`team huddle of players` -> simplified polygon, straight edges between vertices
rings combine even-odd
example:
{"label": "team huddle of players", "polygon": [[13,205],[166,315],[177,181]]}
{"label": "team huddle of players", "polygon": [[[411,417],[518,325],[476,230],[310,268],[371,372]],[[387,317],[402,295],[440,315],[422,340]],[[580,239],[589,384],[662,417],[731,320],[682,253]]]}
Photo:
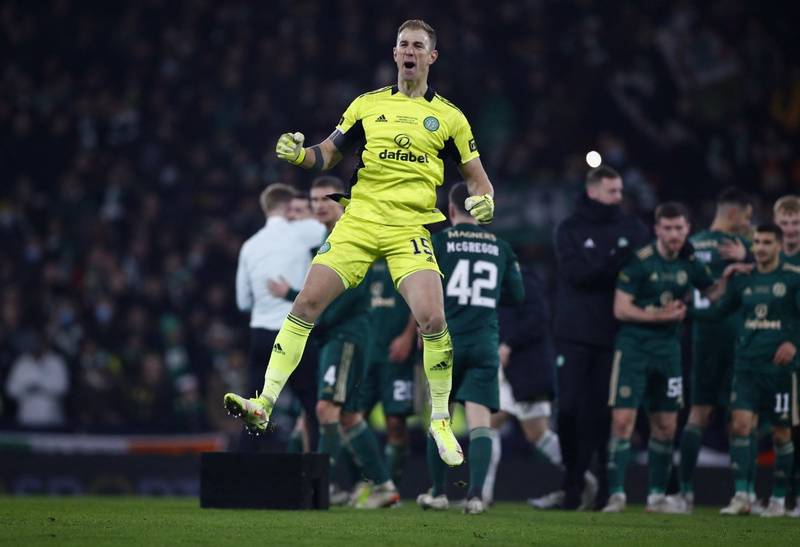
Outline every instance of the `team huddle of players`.
{"label": "team huddle of players", "polygon": [[[303,169],[321,171],[333,168],[347,152],[355,151],[358,162],[347,196],[341,183],[315,184],[311,200],[325,200],[328,193],[338,209],[325,223],[329,231],[274,341],[261,392],[251,399],[235,393],[225,394],[224,406],[256,434],[265,431],[279,395],[302,358],[312,330],[319,339],[319,450],[332,456],[346,454],[372,486],[352,496],[358,508],[390,507],[400,499],[394,482],[406,453],[403,420],[411,410],[410,367],[415,326],[421,331],[422,360],[431,406],[427,462],[434,487],[416,500],[423,509],[447,509],[446,467],[464,464],[464,454],[451,428],[449,403],[463,402],[469,429],[467,514],[483,513],[489,500],[483,489],[493,456],[492,412],[501,407],[498,374],[504,349],[498,338],[497,306],[503,300],[520,303],[525,293],[518,264],[508,245],[481,226],[494,219],[494,189],[483,167],[473,133],[464,113],[428,85],[428,72],[438,58],[436,31],[423,20],[409,20],[399,26],[392,52],[398,83],[359,95],[345,111],[330,137],[308,148],[301,132],[285,133],[277,140],[276,157]],[[693,504],[692,477],[703,429],[714,406],[731,409],[731,456],[736,494],[723,514],[747,514],[756,507],[751,497],[758,421],[771,424],[776,453],[775,482],[764,516],[785,515],[785,499],[795,460],[790,426],[797,423],[796,345],[800,320],[800,271],[791,262],[800,245],[800,200],[791,196],[776,203],[776,223],[749,229],[751,209],[745,198],[730,195],[721,197],[714,226],[688,243],[689,212],[679,203],[664,203],[655,210],[655,241],[635,251],[619,274],[613,311],[620,324],[610,388],[612,427],[608,450],[610,497],[604,511],[617,513],[625,508],[624,482],[637,410],[643,404],[650,418],[648,511],[689,513]],[[696,324],[690,420],[681,440],[681,494],[666,496],[679,408],[684,394],[680,357],[681,324],[689,314]],[[453,226],[431,237],[425,225],[446,219],[436,207],[436,188],[444,182],[444,160],[453,160],[465,183],[455,185],[449,195],[448,216]],[[363,418],[379,398],[389,418],[388,460],[381,456],[376,438]],[[540,451],[559,461],[552,435],[542,434],[536,443]],[[536,420],[533,406],[524,417]]]}
{"label": "team huddle of players", "polygon": [[[798,425],[796,346],[800,324],[800,244],[800,198],[789,196],[779,199],[774,208],[775,221],[750,228],[751,206],[745,196],[734,189],[721,194],[712,228],[689,237],[688,211],[678,203],[661,204],[655,211],[656,241],[636,251],[619,274],[613,312],[621,323],[617,337],[609,403],[613,408],[608,470],[611,495],[604,512],[619,512],[625,508],[624,480],[637,408],[643,405],[650,418],[647,511],[690,514],[694,502],[693,477],[703,433],[713,409],[730,412],[730,452],[735,494],[721,514],[740,515],[756,512],[766,517],[785,516],[788,490],[800,495],[791,428]],[[693,319],[690,416],[680,442],[679,493],[670,497],[665,493],[672,463],[678,409],[683,405],[684,393],[681,363],[681,324],[687,316]],[[765,507],[756,501],[754,488],[759,426],[771,428],[776,456],[772,492]],[[800,515],[797,506],[791,514]]]}
{"label": "team huddle of players", "polygon": [[[750,227],[751,205],[744,194],[731,189],[720,196],[713,226],[690,237],[689,213],[680,203],[663,203],[655,212],[655,241],[635,251],[619,273],[614,311],[620,322],[609,394],[613,423],[609,449],[610,498],[604,512],[617,512],[625,509],[624,484],[636,411],[641,405],[650,417],[648,512],[691,513],[694,501],[693,477],[703,433],[712,411],[731,412],[731,456],[735,495],[721,514],[785,515],[787,493],[800,494],[800,471],[795,467],[791,427],[798,424],[796,350],[794,342],[800,326],[800,222],[800,198],[788,195],[775,204],[775,222]],[[433,236],[431,248],[420,244],[420,253],[434,253],[444,276],[445,310],[454,348],[452,401],[464,403],[470,434],[467,460],[470,478],[465,512],[481,513],[491,500],[484,487],[492,456],[492,435],[488,413],[500,409],[498,375],[502,371],[497,306],[520,303],[524,297],[523,280],[513,252],[505,242],[477,224],[462,207],[467,186],[460,184],[451,189],[448,213],[453,226]],[[360,295],[360,312],[337,317],[335,335],[353,346],[353,360],[320,360],[319,386],[321,398],[340,393],[342,407],[368,413],[380,401],[387,419],[387,443],[382,457],[376,450],[360,450],[346,436],[342,445],[321,443],[321,450],[329,452],[333,463],[341,453],[359,482],[351,493],[334,488],[332,501],[367,508],[388,506],[399,500],[395,490],[389,497],[375,484],[400,480],[408,453],[406,418],[415,412],[414,398],[416,331],[413,317],[392,284],[385,262],[376,262],[360,288],[349,292]],[[765,508],[755,500],[754,487],[758,432],[771,428],[776,456],[772,493]],[[447,509],[446,468],[430,439],[427,460],[433,488],[416,499],[423,509]],[[666,495],[672,462],[678,409],[689,401],[692,409],[680,443],[680,493]],[[681,362],[681,323],[690,315],[693,328],[690,390],[684,389]],[[800,514],[797,503],[791,515]]]}

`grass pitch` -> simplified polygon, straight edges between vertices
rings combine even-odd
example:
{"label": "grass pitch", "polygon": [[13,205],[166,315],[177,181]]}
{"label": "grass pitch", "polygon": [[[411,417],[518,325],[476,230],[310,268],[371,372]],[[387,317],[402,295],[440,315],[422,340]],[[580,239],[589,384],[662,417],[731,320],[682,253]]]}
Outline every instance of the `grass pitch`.
{"label": "grass pitch", "polygon": [[378,511],[359,511],[337,507],[328,511],[302,511],[214,510],[200,509],[198,500],[190,498],[128,498],[0,497],[0,544],[17,546],[172,545],[255,545],[266,546],[303,545],[338,545],[347,547],[361,545],[436,545],[582,545],[601,546],[692,545],[732,547],[738,545],[757,547],[800,544],[800,520],[787,518],[767,519],[755,517],[719,517],[716,508],[698,508],[693,516],[646,515],[640,506],[618,515],[565,512],[537,512],[521,503],[500,503],[484,515],[466,516],[454,509],[446,512],[423,512],[410,500],[404,500],[402,507]]}

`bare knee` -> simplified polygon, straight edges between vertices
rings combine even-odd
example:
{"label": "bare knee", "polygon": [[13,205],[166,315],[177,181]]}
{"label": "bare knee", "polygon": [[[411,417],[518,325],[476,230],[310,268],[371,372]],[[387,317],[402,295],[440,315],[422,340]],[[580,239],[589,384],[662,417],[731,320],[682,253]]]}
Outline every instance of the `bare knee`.
{"label": "bare knee", "polygon": [[437,333],[443,331],[446,324],[444,311],[443,308],[433,309],[422,311],[416,319],[422,332],[426,334]]}
{"label": "bare knee", "polygon": [[490,421],[490,426],[494,429],[499,429],[508,419],[509,414],[503,411],[499,411],[492,414]]}
{"label": "bare knee", "polygon": [[522,422],[523,431],[527,441],[533,444],[537,443],[548,429],[547,417],[538,417],[532,419],[526,420]]}
{"label": "bare knee", "polygon": [[363,415],[358,412],[342,412],[340,416],[340,423],[343,429],[348,430],[354,427],[363,422]]}
{"label": "bare knee", "polygon": [[467,401],[465,405],[465,412],[469,429],[471,430],[479,427],[483,427],[487,428],[490,427],[491,421],[491,413],[487,406],[469,401]]}
{"label": "bare knee", "polygon": [[668,423],[661,423],[659,424],[651,424],[651,436],[656,439],[660,440],[665,441],[673,440],[675,435],[676,429],[676,425]]}
{"label": "bare knee", "polygon": [[650,418],[651,436],[657,440],[666,441],[670,441],[674,439],[675,434],[677,427],[677,413],[669,412],[659,412],[651,415]]}
{"label": "bare knee", "polygon": [[709,406],[702,405],[704,406],[692,406],[690,412],[688,423],[696,426],[704,430],[708,425],[712,408]]}
{"label": "bare knee", "polygon": [[322,424],[338,423],[341,416],[341,407],[333,402],[325,400],[319,400],[316,405],[316,412],[319,423]]}
{"label": "bare knee", "polygon": [[408,435],[405,418],[401,416],[396,416],[390,415],[386,417],[387,441],[391,444],[408,444]]}
{"label": "bare knee", "polygon": [[787,443],[791,441],[791,429],[786,427],[774,427],[772,435],[773,441],[776,445],[782,445]]}
{"label": "bare knee", "polygon": [[632,436],[635,420],[635,411],[628,411],[626,408],[621,410],[614,410],[612,414],[612,428],[611,426],[612,436],[617,438],[628,439]]}
{"label": "bare knee", "polygon": [[731,428],[734,435],[739,436],[746,436],[750,435],[752,427],[752,420],[750,416],[745,416],[737,415],[737,413],[734,413],[732,420]]}
{"label": "bare knee", "polygon": [[298,295],[293,303],[291,313],[296,317],[310,323],[315,322],[326,306],[321,298],[303,289]]}

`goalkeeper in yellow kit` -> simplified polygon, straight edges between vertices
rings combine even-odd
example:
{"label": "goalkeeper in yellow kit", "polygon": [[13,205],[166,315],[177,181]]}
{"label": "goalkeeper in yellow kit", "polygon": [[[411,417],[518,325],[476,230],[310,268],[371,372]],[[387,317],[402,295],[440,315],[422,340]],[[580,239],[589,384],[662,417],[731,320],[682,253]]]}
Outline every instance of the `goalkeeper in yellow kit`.
{"label": "goalkeeper in yellow kit", "polygon": [[470,126],[460,110],[428,86],[428,71],[438,56],[435,30],[422,20],[408,20],[399,27],[393,55],[398,71],[397,84],[366,93],[354,99],[327,140],[305,149],[301,133],[283,133],[276,146],[277,157],[306,169],[327,170],[336,165],[348,150],[356,148],[361,158],[352,180],[351,196],[337,196],[347,209],[315,257],[304,284],[278,334],[265,375],[264,389],[259,396],[249,399],[230,393],[225,396],[226,409],[243,420],[250,432],[264,432],[277,397],[299,361],[315,320],[338,295],[360,283],[373,261],[386,258],[394,284],[408,304],[422,332],[424,369],[429,383],[432,406],[430,432],[437,445],[441,459],[451,467],[463,463],[463,453],[450,427],[448,400],[451,389],[453,349],[444,314],[441,274],[430,242],[430,234],[424,225],[445,220],[445,216],[436,208],[436,188],[443,183],[444,158],[454,159],[468,187],[470,197],[465,202],[466,209],[481,223],[490,223],[494,212],[493,189],[480,160]]}

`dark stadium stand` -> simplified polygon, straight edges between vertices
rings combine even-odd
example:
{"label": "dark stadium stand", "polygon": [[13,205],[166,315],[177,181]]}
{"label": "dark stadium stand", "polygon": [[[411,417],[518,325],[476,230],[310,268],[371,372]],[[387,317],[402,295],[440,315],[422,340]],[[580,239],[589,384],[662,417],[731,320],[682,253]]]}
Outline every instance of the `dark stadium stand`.
{"label": "dark stadium stand", "polygon": [[[412,15],[403,2],[230,1],[36,2],[8,0],[0,8],[0,287],[0,426],[2,430],[95,433],[215,433],[237,436],[241,425],[223,415],[222,393],[242,390],[246,381],[247,318],[235,309],[234,276],[240,243],[264,223],[256,197],[267,182],[282,181],[306,187],[310,177],[274,159],[274,143],[282,130],[302,130],[310,143],[326,138],[353,95],[392,82],[391,48],[397,25],[410,15],[428,20],[438,31],[441,56],[430,81],[439,93],[456,101],[471,119],[486,168],[497,189],[497,229],[517,245],[521,257],[547,276],[553,273],[551,238],[553,225],[567,214],[587,169],[583,156],[592,148],[624,175],[630,208],[646,214],[662,199],[682,199],[691,205],[699,225],[710,217],[716,192],[733,183],[757,196],[759,217],[764,217],[775,197],[800,190],[800,69],[795,53],[800,47],[793,17],[782,4],[738,1],[613,3],[577,0],[485,3],[433,2]],[[41,367],[44,362],[67,375],[65,385],[43,376],[37,388],[49,410],[30,422],[9,382],[14,367]],[[356,160],[348,157],[336,172],[348,179]]]}

